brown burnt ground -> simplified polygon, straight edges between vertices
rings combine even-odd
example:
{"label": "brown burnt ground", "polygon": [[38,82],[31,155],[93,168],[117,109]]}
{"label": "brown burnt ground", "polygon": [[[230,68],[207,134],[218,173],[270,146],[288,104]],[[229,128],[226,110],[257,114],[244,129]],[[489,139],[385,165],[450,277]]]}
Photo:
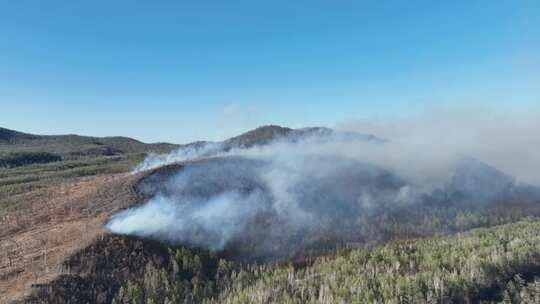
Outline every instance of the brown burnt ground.
{"label": "brown burnt ground", "polygon": [[71,256],[108,235],[104,225],[110,215],[116,211],[133,205],[144,200],[144,196],[135,190],[135,185],[142,175],[113,174],[82,178],[55,187],[39,190],[32,196],[29,208],[9,214],[0,220],[0,303],[7,303],[22,300],[31,294],[34,286],[48,283],[60,277],[66,272],[65,263]]}

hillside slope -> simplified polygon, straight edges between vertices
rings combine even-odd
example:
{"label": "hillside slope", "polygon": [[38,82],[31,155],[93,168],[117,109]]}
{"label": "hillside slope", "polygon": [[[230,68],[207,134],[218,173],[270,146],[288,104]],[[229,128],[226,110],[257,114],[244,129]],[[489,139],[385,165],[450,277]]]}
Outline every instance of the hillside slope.
{"label": "hillside slope", "polygon": [[152,151],[160,153],[165,153],[175,149],[177,145],[164,143],[148,144],[126,137],[107,137],[103,138],[72,135],[62,135],[44,136],[24,133],[3,128],[0,128],[0,217],[9,210],[15,208],[23,208],[30,201],[30,197],[37,194],[39,190],[57,185],[75,178],[100,174],[124,172],[128,171],[145,157],[146,153]]}
{"label": "hillside slope", "polygon": [[134,177],[117,174],[77,178],[72,181],[63,182],[56,186],[36,190],[33,194],[26,197],[25,207],[10,211],[0,219],[0,289],[3,291],[0,296],[0,303],[22,298],[30,292],[32,285],[46,282],[58,276],[63,271],[60,266],[63,261],[78,250],[93,243],[106,232],[102,226],[112,211],[132,205],[138,201],[138,196],[131,186]]}
{"label": "hillside slope", "polygon": [[271,268],[263,267],[247,270],[243,273],[227,278],[233,283],[212,303],[499,303],[540,303],[540,221],[524,221],[488,229],[479,229],[455,236],[412,241],[393,241],[383,246],[367,249],[346,250],[336,256],[319,258],[307,267],[297,267],[290,265]]}

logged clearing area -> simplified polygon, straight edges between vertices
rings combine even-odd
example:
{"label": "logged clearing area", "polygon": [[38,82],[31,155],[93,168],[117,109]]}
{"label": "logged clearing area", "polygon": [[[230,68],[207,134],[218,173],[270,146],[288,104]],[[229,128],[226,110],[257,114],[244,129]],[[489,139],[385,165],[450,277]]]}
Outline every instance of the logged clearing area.
{"label": "logged clearing area", "polygon": [[59,275],[69,270],[61,265],[65,259],[107,233],[102,226],[112,212],[130,205],[137,201],[139,195],[132,189],[133,182],[139,177],[126,175],[150,151],[167,152],[178,146],[164,143],[146,144],[129,138],[119,137],[108,137],[104,138],[69,135],[41,136],[0,128],[0,291],[0,303],[21,299],[30,293],[33,285],[48,282]]}
{"label": "logged clearing area", "polygon": [[107,233],[103,226],[108,217],[112,212],[135,203],[139,197],[133,188],[133,182],[139,177],[123,174],[111,174],[92,177],[83,177],[71,182],[66,182],[56,186],[38,190],[27,204],[28,207],[22,210],[11,212],[3,217],[0,223],[0,246],[2,254],[0,258],[0,289],[4,291],[0,296],[0,302],[22,298],[30,292],[32,285],[47,282],[68,270],[61,267],[62,262],[75,252],[86,246]]}

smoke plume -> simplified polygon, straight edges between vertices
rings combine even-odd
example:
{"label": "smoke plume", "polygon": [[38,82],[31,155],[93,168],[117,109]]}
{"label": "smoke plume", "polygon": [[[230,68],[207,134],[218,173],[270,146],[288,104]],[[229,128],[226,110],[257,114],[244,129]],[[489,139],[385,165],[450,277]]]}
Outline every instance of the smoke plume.
{"label": "smoke plume", "polygon": [[[119,212],[110,219],[108,227],[112,232],[155,238],[179,244],[188,244],[215,250],[228,250],[254,259],[276,259],[289,258],[301,252],[350,243],[367,243],[388,238],[390,234],[409,232],[417,236],[444,231],[455,231],[480,225],[480,221],[474,217],[464,220],[462,215],[489,209],[498,204],[515,200],[533,187],[525,187],[524,181],[531,183],[538,181],[538,176],[527,170],[520,171],[520,161],[540,165],[536,156],[514,161],[508,151],[528,150],[517,154],[523,157],[540,146],[538,140],[530,137],[538,124],[531,121],[529,127],[519,127],[520,134],[511,134],[518,131],[508,123],[498,123],[501,127],[510,129],[495,133],[497,127],[485,119],[479,119],[476,125],[466,120],[437,120],[437,124],[429,125],[428,120],[400,122],[393,125],[370,121],[355,121],[342,124],[339,128],[349,132],[311,133],[301,138],[281,137],[265,145],[226,149],[215,143],[177,151],[168,155],[151,155],[139,166],[140,170],[191,159],[201,160],[177,165],[173,174],[160,176],[160,171],[145,178],[138,187],[152,197],[146,204]],[[364,136],[350,136],[360,130],[388,135],[389,141],[370,139]],[[431,217],[438,219],[435,224],[425,221]],[[501,172],[498,167],[510,171],[513,175]],[[508,147],[509,143],[523,145]],[[533,141],[525,144],[526,137]]]}

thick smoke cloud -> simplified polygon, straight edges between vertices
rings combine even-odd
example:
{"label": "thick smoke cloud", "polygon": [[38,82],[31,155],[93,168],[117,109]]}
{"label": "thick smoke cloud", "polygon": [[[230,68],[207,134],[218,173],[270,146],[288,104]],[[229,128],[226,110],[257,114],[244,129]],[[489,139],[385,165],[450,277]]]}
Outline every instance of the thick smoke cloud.
{"label": "thick smoke cloud", "polygon": [[[373,141],[360,137],[342,136],[340,132],[330,135],[313,134],[301,139],[281,138],[270,144],[243,149],[234,149],[224,152],[213,144],[162,156],[150,156],[138,169],[150,168],[172,162],[201,158],[199,162],[190,162],[162,180],[149,178],[140,185],[141,189],[154,197],[142,206],[123,211],[113,216],[107,226],[115,233],[130,234],[161,239],[180,244],[190,244],[214,250],[236,251],[251,258],[264,259],[288,258],[313,246],[322,247],[338,243],[361,242],[365,243],[382,239],[391,219],[402,218],[414,225],[432,208],[438,212],[439,206],[471,209],[488,208],[492,203],[512,199],[521,187],[521,181],[535,182],[539,176],[520,166],[520,162],[527,160],[530,166],[540,165],[533,151],[523,151],[517,155],[528,159],[513,160],[514,156],[504,152],[521,150],[511,144],[522,144],[522,149],[533,150],[540,146],[532,133],[537,124],[532,121],[512,124],[486,118],[470,121],[461,114],[461,120],[431,118],[413,121],[395,121],[393,125],[374,121],[355,121],[342,124],[340,129],[383,134],[390,141]],[[514,176],[502,172],[492,165],[511,171]],[[498,127],[494,123],[509,130],[494,132]],[[510,133],[519,129],[520,133],[510,138]]]}
{"label": "thick smoke cloud", "polygon": [[243,195],[237,192],[231,191],[214,196],[205,200],[194,198],[182,197],[181,201],[175,201],[169,197],[157,196],[139,208],[128,210],[118,216],[119,218],[110,223],[109,228],[117,233],[126,234],[134,234],[145,237],[158,236],[163,239],[178,242],[186,242],[206,247],[212,250],[221,250],[232,237],[246,229],[244,219],[253,216],[258,209],[260,200],[259,193],[254,193],[247,195]]}
{"label": "thick smoke cloud", "polygon": [[340,123],[337,128],[341,130],[364,132],[391,139],[395,147],[400,149],[399,154],[390,149],[387,153],[406,159],[419,159],[410,155],[420,152],[428,157],[421,157],[428,163],[415,167],[424,168],[436,167],[442,158],[446,158],[458,155],[464,155],[480,160],[514,176],[519,180],[531,184],[540,185],[540,175],[537,170],[540,166],[540,118],[540,106],[529,106],[525,108],[501,110],[476,105],[466,107],[460,106],[450,106],[429,109],[422,113],[403,117],[355,120]]}

